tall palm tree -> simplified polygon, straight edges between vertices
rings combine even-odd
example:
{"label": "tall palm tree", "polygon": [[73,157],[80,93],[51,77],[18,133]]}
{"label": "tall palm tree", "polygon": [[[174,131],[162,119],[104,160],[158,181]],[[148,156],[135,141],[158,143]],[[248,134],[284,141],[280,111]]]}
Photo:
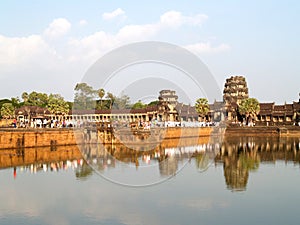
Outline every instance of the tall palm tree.
{"label": "tall palm tree", "polygon": [[260,105],[257,99],[253,98],[246,98],[248,99],[244,99],[239,106],[239,113],[243,115],[245,115],[246,119],[246,124],[248,125],[250,121],[251,122],[254,117],[255,119],[260,110]]}
{"label": "tall palm tree", "polygon": [[21,98],[22,96],[22,98],[25,104],[27,102],[29,98],[29,94],[27,92],[23,92]]}
{"label": "tall palm tree", "polygon": [[75,91],[74,104],[75,102],[74,107],[76,109],[94,109],[95,107],[95,98],[97,94],[98,91],[94,90],[92,86],[91,86],[86,83],[77,83],[74,89]]}
{"label": "tall palm tree", "polygon": [[205,98],[200,98],[196,100],[195,108],[197,112],[198,112],[202,119],[204,117],[208,114],[210,108],[209,107],[208,100]]}
{"label": "tall palm tree", "polygon": [[98,90],[98,95],[100,98],[100,108],[103,109],[102,104],[103,106],[103,101],[102,100],[105,95],[105,90],[102,88]]}
{"label": "tall palm tree", "polygon": [[114,103],[116,97],[111,93],[109,92],[108,91],[107,96],[110,100],[110,108],[111,110]]}

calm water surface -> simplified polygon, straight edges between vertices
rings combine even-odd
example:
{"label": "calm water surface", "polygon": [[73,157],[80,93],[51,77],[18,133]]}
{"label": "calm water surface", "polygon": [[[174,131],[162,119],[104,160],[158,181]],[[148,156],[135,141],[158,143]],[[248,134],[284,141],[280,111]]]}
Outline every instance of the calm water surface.
{"label": "calm water surface", "polygon": [[[300,165],[299,138],[288,139],[268,138],[230,138],[218,147],[213,161],[207,163],[202,151],[198,150],[212,146],[188,146],[184,149],[197,149],[198,153],[193,153],[192,159],[190,153],[184,154],[176,149],[161,149],[160,155],[153,153],[138,155],[133,155],[129,152],[122,154],[117,152],[107,155],[98,152],[97,157],[88,158],[96,171],[91,169],[87,164],[76,152],[76,147],[72,147],[52,149],[22,149],[0,152],[0,224],[110,224],[114,225],[125,224],[221,224],[235,225],[248,224],[254,225],[299,224],[300,184]],[[109,177],[115,173],[129,178],[137,175],[146,176],[141,168],[145,165],[151,165],[153,174],[163,180],[173,174],[172,178],[155,185],[144,187],[131,187],[120,185],[110,182],[99,174]],[[159,163],[162,156],[169,159],[168,163],[161,167]],[[208,165],[208,169],[202,168]],[[180,170],[183,164],[184,168]]]}

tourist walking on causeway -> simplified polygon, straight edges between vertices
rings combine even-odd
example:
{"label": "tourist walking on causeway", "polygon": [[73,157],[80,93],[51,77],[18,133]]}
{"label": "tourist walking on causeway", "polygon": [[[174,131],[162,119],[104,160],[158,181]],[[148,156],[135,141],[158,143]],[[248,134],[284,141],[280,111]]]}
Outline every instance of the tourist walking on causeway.
{"label": "tourist walking on causeway", "polygon": [[16,128],[17,128],[17,120],[15,119],[13,119],[13,127]]}

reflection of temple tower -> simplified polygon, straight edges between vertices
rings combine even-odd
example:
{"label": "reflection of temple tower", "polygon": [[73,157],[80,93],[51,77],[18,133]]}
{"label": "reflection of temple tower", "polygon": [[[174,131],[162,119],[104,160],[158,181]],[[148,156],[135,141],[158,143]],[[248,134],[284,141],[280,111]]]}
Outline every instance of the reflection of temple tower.
{"label": "reflection of temple tower", "polygon": [[246,189],[249,173],[247,167],[244,166],[240,159],[240,155],[239,153],[243,150],[243,146],[242,142],[238,142],[234,143],[230,142],[224,142],[222,148],[222,154],[224,175],[226,184],[228,189],[235,191],[242,191]]}
{"label": "reflection of temple tower", "polygon": [[270,153],[270,149],[266,147],[266,140],[267,139],[263,138],[263,142],[261,142],[262,139],[250,137],[226,137],[222,145],[221,152],[221,156],[223,163],[224,175],[226,183],[228,189],[235,191],[241,191],[245,190],[248,182],[249,172],[256,171],[259,167],[260,162],[260,158],[259,154],[264,150]]}
{"label": "reflection of temple tower", "polygon": [[235,160],[227,158],[224,162],[223,169],[224,167],[224,173],[226,184],[228,188],[234,191],[242,191],[246,189],[249,174],[248,170],[240,166],[238,161],[234,159]]}
{"label": "reflection of temple tower", "polygon": [[161,175],[164,176],[168,176],[175,175],[178,167],[178,161],[176,157],[177,156],[170,156],[172,157],[168,157],[159,163],[159,170]]}

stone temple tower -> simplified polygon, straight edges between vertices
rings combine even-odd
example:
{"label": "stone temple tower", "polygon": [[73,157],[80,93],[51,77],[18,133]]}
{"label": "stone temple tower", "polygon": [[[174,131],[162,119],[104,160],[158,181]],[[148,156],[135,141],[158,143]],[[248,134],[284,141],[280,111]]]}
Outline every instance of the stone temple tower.
{"label": "stone temple tower", "polygon": [[232,103],[240,104],[242,101],[243,100],[248,98],[249,97],[247,83],[245,77],[241,76],[231,76],[230,78],[226,79],[223,92],[223,99],[226,104],[229,105]]}

